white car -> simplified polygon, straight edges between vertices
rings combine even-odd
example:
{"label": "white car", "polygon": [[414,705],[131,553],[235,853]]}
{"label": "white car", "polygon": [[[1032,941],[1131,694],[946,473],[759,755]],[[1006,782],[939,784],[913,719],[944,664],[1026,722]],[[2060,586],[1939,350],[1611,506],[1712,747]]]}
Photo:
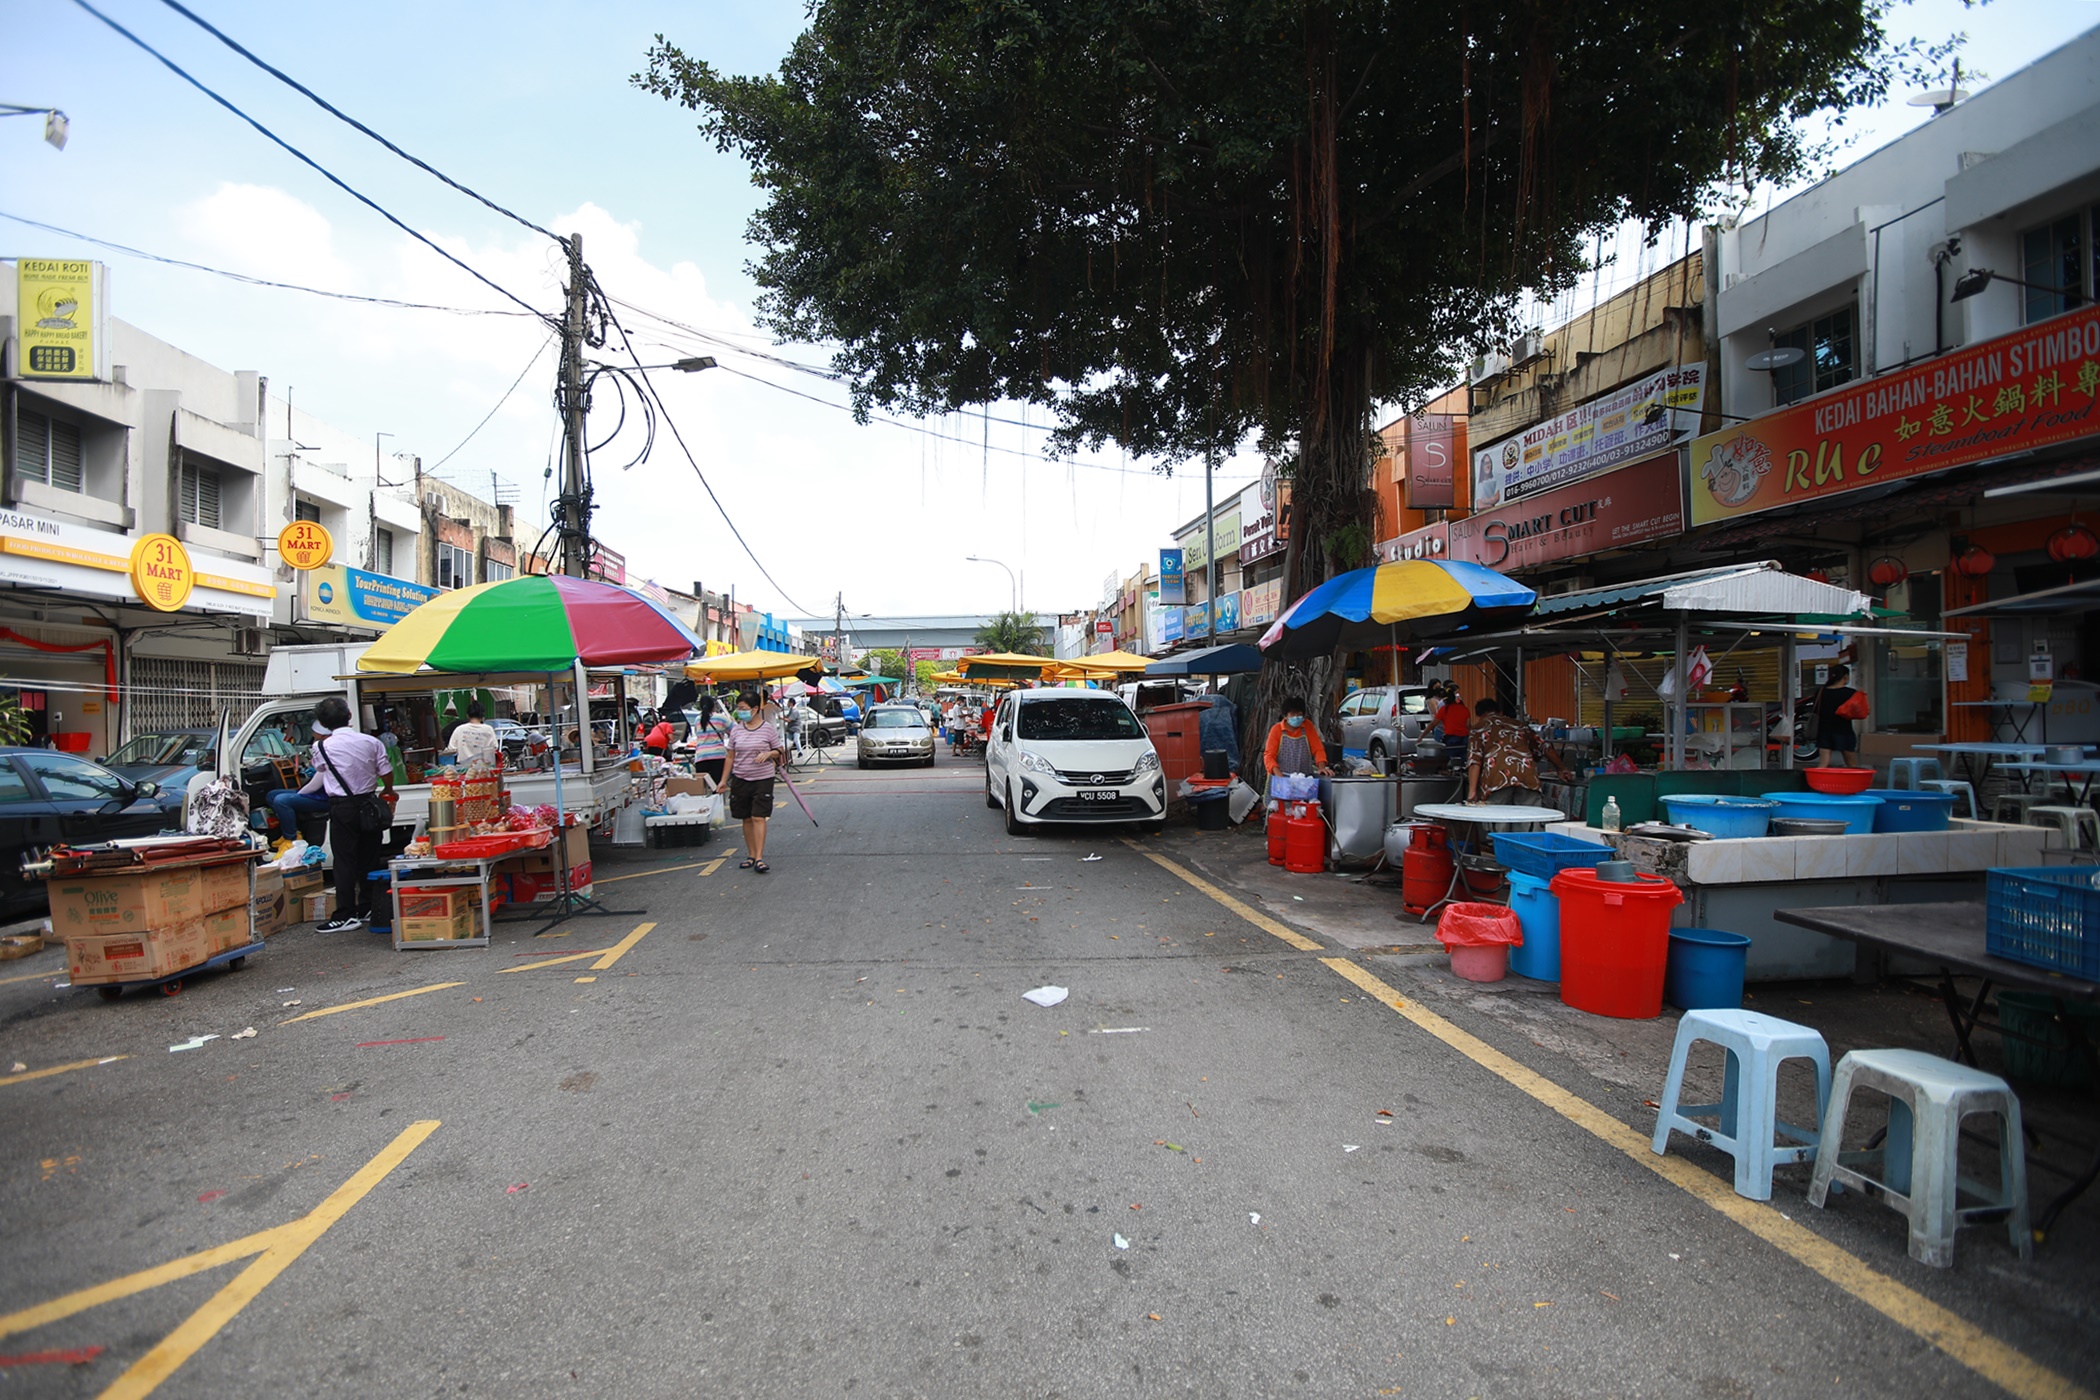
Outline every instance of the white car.
{"label": "white car", "polygon": [[857,765],[864,770],[877,761],[897,761],[932,767],[935,763],[935,738],[929,721],[916,706],[905,704],[877,705],[870,710],[858,736]]}
{"label": "white car", "polygon": [[1106,692],[1069,689],[1048,689],[1012,692],[999,701],[986,751],[986,805],[1004,811],[1007,832],[1014,835],[1040,823],[1123,821],[1164,825],[1167,797],[1160,759],[1143,725],[1123,700]]}

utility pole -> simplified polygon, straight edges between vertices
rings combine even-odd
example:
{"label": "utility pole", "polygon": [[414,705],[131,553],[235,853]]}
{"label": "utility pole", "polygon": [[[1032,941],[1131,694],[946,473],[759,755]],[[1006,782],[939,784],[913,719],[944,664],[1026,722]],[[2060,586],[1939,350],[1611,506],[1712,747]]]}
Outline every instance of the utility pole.
{"label": "utility pole", "polygon": [[837,668],[843,671],[848,663],[843,636],[843,597],[841,592],[835,596],[835,655]]}
{"label": "utility pole", "polygon": [[567,238],[569,277],[564,318],[561,375],[562,402],[565,416],[566,451],[558,506],[559,572],[572,577],[583,577],[588,573],[589,535],[589,508],[584,494],[585,400],[583,357],[585,341],[586,275],[579,232]]}

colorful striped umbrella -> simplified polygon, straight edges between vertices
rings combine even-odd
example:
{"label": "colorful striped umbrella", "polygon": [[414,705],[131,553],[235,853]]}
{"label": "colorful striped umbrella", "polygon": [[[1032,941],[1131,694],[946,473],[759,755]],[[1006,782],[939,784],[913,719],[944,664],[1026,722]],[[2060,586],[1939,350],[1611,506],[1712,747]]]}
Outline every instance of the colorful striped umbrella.
{"label": "colorful striped umbrella", "polygon": [[1336,576],[1302,596],[1263,634],[1260,646],[1271,654],[1292,660],[1387,644],[1402,632],[1413,634],[1421,623],[1432,623],[1438,635],[1489,621],[1507,620],[1527,613],[1537,598],[1534,591],[1493,570],[1471,562],[1414,560],[1385,563]]}
{"label": "colorful striped umbrella", "polygon": [[357,663],[360,671],[408,674],[425,668],[450,672],[493,671],[569,671],[577,664],[604,666],[683,660],[704,644],[661,604],[623,586],[563,576],[525,575],[440,594],[412,611],[374,642]]}

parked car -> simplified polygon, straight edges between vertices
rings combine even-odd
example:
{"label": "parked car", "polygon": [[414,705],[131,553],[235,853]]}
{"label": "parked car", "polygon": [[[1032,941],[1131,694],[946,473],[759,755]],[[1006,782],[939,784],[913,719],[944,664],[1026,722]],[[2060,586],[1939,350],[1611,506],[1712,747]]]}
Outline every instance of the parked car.
{"label": "parked car", "polygon": [[163,792],[179,793],[185,789],[189,779],[209,761],[216,731],[206,727],[161,730],[137,735],[101,761],[101,766],[133,782],[154,781]]}
{"label": "parked car", "polygon": [[1048,689],[1012,692],[1000,700],[986,752],[986,805],[1004,811],[1007,832],[1015,835],[1044,822],[1141,821],[1164,825],[1167,797],[1160,760],[1144,726],[1122,698],[1100,691]]}
{"label": "parked car", "polygon": [[917,706],[908,704],[887,704],[871,707],[858,735],[857,766],[864,770],[877,761],[898,761],[932,767],[935,762],[935,736],[927,717]]}
{"label": "parked car", "polygon": [[[152,835],[176,826],[179,820],[160,802],[161,790],[154,780],[135,781],[82,758],[41,749],[0,747],[0,908],[11,914],[32,914],[46,905],[42,882],[24,870],[25,864],[41,860],[48,848],[60,844],[91,844],[114,839]],[[179,804],[180,789],[171,796]]]}
{"label": "parked car", "polygon": [[1367,757],[1376,765],[1383,757],[1403,755],[1434,723],[1425,686],[1364,687],[1344,698],[1338,713],[1345,756]]}
{"label": "parked car", "polygon": [[828,747],[843,743],[850,737],[852,728],[846,715],[840,697],[833,695],[813,694],[803,698],[805,703],[798,707],[802,712],[801,722],[805,727],[811,743],[819,747]]}

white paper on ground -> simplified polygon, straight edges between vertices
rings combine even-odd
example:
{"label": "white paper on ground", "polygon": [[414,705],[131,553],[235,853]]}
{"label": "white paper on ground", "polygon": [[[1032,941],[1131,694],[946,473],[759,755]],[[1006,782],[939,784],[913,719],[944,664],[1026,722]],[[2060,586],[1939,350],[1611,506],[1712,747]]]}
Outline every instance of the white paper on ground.
{"label": "white paper on ground", "polygon": [[1069,996],[1069,989],[1061,986],[1045,985],[1023,993],[1023,998],[1041,1007],[1053,1007],[1063,1002]]}

